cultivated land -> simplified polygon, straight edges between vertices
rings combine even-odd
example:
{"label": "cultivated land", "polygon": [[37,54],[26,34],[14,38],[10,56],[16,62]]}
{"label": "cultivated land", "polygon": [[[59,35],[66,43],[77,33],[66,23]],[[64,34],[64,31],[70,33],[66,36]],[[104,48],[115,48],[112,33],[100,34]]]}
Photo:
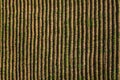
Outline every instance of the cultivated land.
{"label": "cultivated land", "polygon": [[78,80],[119,80],[120,78],[120,37],[119,39],[120,33],[120,0],[0,0],[0,29],[0,80],[17,80],[15,79],[22,80]]}

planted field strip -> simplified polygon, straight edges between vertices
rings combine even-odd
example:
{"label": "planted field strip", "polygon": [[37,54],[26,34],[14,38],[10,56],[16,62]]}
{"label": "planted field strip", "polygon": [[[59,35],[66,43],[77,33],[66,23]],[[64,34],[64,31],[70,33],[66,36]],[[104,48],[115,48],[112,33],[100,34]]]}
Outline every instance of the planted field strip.
{"label": "planted field strip", "polygon": [[120,43],[119,45],[120,40],[119,35],[120,37],[120,0],[1,0],[0,3],[0,32],[0,80],[119,80],[120,78]]}

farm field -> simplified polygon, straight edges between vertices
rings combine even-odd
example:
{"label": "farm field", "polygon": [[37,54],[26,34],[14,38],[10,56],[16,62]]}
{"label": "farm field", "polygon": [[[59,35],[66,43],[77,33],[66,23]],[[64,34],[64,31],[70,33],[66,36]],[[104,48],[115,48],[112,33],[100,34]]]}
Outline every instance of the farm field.
{"label": "farm field", "polygon": [[120,0],[0,0],[0,80],[119,80],[120,78],[120,20]]}

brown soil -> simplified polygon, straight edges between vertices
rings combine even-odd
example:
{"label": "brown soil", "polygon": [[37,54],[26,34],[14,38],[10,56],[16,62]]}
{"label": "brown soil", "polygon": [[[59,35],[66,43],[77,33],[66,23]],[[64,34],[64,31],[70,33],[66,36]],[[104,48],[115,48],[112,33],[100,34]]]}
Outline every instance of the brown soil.
{"label": "brown soil", "polygon": [[47,80],[70,80],[68,79],[75,80],[104,80],[102,79],[109,80],[119,80],[120,76],[120,43],[119,45],[120,40],[119,36],[120,36],[120,0],[1,0],[0,3],[0,54],[0,80],[17,80],[15,79],[21,80],[25,79],[26,80],[42,80],[40,79]]}

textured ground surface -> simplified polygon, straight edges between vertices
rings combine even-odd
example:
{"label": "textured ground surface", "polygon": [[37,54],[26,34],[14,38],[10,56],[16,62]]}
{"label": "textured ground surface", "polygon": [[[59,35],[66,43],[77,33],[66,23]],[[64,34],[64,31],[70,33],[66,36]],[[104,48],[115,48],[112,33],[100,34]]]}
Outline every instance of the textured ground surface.
{"label": "textured ground surface", "polygon": [[0,80],[42,80],[71,80],[120,80],[120,38],[119,40],[120,33],[120,11],[119,13],[120,7],[120,0],[0,0],[1,2],[0,7],[1,5],[1,13],[0,18],[1,16],[0,29],[0,40],[1,38],[0,47]]}

